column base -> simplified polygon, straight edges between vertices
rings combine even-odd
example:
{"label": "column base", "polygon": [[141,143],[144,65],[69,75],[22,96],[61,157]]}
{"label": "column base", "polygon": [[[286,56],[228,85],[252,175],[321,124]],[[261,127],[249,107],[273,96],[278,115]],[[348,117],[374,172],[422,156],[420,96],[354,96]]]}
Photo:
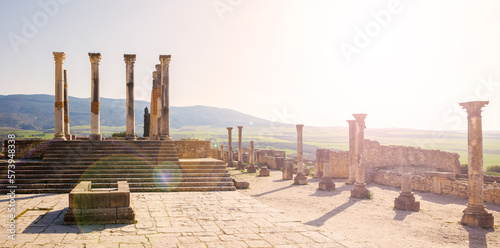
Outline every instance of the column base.
{"label": "column base", "polygon": [[352,185],[356,182],[354,180],[348,179],[349,180],[344,183],[347,185]]}
{"label": "column base", "polygon": [[299,173],[298,172],[294,179],[294,184],[300,185],[304,185],[308,184],[307,179],[304,173],[302,172]]}
{"label": "column base", "polygon": [[474,205],[468,204],[466,209],[463,212],[464,214],[461,221],[461,224],[473,227],[488,228],[493,228],[494,226],[494,218],[491,213],[489,213],[485,210],[484,205],[480,206],[481,205]]}
{"label": "column base", "polygon": [[238,161],[236,169],[239,170],[244,170],[245,169],[245,165],[240,161]]}
{"label": "column base", "polygon": [[235,161],[230,161],[232,160],[228,161],[228,165],[226,166],[231,167],[235,167],[234,162]]}
{"label": "column base", "polygon": [[354,184],[354,188],[355,189],[351,190],[351,197],[357,198],[360,199],[368,199],[370,198],[368,189],[366,188],[366,184],[364,183],[356,183]]}
{"label": "column base", "polygon": [[264,166],[260,168],[259,172],[259,176],[262,177],[266,176],[270,176],[270,172],[267,167],[268,166]]}
{"label": "column base", "polygon": [[125,140],[137,140],[137,136],[134,134],[132,135],[127,135],[125,138]]}
{"label": "column base", "polygon": [[53,139],[54,140],[66,140],[66,137],[63,135],[55,135]]}
{"label": "column base", "polygon": [[252,164],[251,163],[248,167],[247,165],[247,173],[255,173],[256,171],[256,166]]}
{"label": "column base", "polygon": [[159,138],[159,140],[163,140],[172,141],[172,139],[170,135],[160,135]]}
{"label": "column base", "polygon": [[102,135],[100,134],[90,134],[89,136],[89,140],[102,140]]}
{"label": "column base", "polygon": [[400,210],[415,211],[419,211],[420,209],[420,202],[416,202],[415,199],[414,195],[411,193],[405,193],[401,192],[399,196],[395,199],[394,204],[394,208]]}
{"label": "column base", "polygon": [[335,189],[335,184],[333,182],[330,177],[322,177],[322,178],[319,184],[319,189],[327,191],[331,191]]}
{"label": "column base", "polygon": [[319,170],[314,176],[314,178],[322,179],[323,177],[323,171]]}

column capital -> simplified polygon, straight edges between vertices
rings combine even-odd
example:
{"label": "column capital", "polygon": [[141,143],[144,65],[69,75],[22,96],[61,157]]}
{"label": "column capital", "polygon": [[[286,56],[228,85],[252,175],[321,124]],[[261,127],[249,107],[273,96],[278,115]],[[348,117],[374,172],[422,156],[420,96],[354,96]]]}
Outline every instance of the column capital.
{"label": "column capital", "polygon": [[65,53],[63,52],[53,52],[55,62],[63,63],[65,58]]}
{"label": "column capital", "polygon": [[347,120],[347,121],[349,125],[349,126],[354,125],[355,125],[356,121],[357,120]]}
{"label": "column capital", "polygon": [[132,64],[133,65],[136,59],[136,54],[124,54],[124,59],[127,65],[130,64]]}
{"label": "column capital", "polygon": [[99,53],[88,53],[91,63],[99,63],[101,59],[101,54]]}
{"label": "column capital", "polygon": [[156,71],[161,71],[161,64],[156,64],[155,67]]}
{"label": "column capital", "polygon": [[227,127],[227,128],[230,132],[233,128],[234,127]]}
{"label": "column capital", "polygon": [[304,126],[303,124],[298,124],[296,125],[297,131],[302,131],[302,130]]}
{"label": "column capital", "polygon": [[459,103],[459,105],[463,107],[466,111],[469,117],[480,117],[481,115],[482,110],[480,109],[483,108],[485,105],[489,104],[489,101],[470,101],[472,102],[467,102]]}
{"label": "column capital", "polygon": [[237,127],[240,131],[243,127],[244,126],[237,126]]}
{"label": "column capital", "polygon": [[160,55],[159,58],[161,62],[162,66],[164,64],[168,65],[170,63],[171,59],[171,55]]}

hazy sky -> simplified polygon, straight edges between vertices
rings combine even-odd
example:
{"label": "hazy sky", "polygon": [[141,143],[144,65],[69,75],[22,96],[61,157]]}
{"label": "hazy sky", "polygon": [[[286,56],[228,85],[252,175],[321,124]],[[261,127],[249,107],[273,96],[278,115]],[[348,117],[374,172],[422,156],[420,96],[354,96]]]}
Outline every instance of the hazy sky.
{"label": "hazy sky", "polygon": [[346,126],[353,113],[367,113],[367,127],[389,127],[427,129],[466,129],[466,114],[457,103],[472,100],[490,100],[483,112],[483,129],[500,131],[500,1],[470,1],[444,0],[415,1],[407,0],[393,1],[233,0],[103,1],[52,0],[30,1],[2,0],[0,4],[0,69],[0,94],[54,94],[54,66],[53,51],[66,52],[65,67],[68,71],[69,95],[77,97],[90,97],[90,64],[88,52],[100,52],[101,97],[126,98],[124,53],[137,53],[135,68],[135,98],[150,101],[151,76],[160,54],[171,54],[170,83],[170,104],[174,106],[206,105],[233,109],[262,118],[283,122],[322,126]]}

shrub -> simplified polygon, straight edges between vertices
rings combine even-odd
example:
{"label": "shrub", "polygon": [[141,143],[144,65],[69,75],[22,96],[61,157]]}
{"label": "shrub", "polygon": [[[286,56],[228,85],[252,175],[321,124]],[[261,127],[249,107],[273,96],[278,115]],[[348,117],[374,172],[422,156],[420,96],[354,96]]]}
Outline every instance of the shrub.
{"label": "shrub", "polygon": [[487,167],[486,172],[500,173],[500,165],[495,165]]}
{"label": "shrub", "polygon": [[460,167],[460,173],[463,174],[468,174],[468,164],[461,164]]}
{"label": "shrub", "polygon": [[124,130],[123,132],[119,132],[115,133],[112,134],[112,137],[126,137],[126,133]]}

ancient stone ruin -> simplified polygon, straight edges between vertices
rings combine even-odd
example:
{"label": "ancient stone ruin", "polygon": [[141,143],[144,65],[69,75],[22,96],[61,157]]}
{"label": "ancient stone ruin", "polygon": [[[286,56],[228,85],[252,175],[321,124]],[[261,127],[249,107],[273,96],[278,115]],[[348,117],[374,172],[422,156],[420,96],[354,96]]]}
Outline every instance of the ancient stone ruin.
{"label": "ancient stone ruin", "polygon": [[414,196],[412,192],[412,177],[410,173],[405,173],[401,178],[401,191],[399,196],[395,199],[394,208],[400,210],[419,211],[420,207],[420,202],[416,202]]}
{"label": "ancient stone ruin", "polygon": [[118,189],[106,189],[92,190],[90,181],[81,181],[69,194],[69,207],[64,216],[64,225],[80,224],[127,224],[134,223],[135,217],[134,211],[130,206],[130,192],[129,187],[126,181],[118,181]]}

